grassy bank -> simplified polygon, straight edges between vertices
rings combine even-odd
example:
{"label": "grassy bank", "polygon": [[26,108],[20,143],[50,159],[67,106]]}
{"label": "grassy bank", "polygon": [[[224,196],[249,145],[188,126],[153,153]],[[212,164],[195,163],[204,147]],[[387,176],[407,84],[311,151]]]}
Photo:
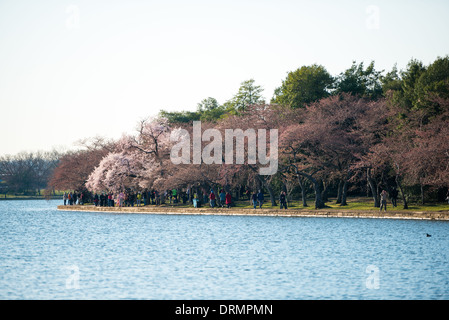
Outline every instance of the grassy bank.
{"label": "grassy bank", "polygon": [[[326,208],[315,210],[312,199],[308,201],[309,207],[303,207],[302,202],[294,201],[289,204],[287,211],[293,214],[297,213],[300,214],[313,212],[338,213],[375,213],[379,212],[379,208],[375,208],[372,202],[369,198],[352,198],[347,201],[348,203],[345,207],[335,203],[335,198],[326,203]],[[218,207],[211,209],[208,203],[198,208],[194,208],[192,204],[181,204],[183,203],[173,204],[168,203],[161,205],[152,205],[117,208],[117,207],[112,208],[113,211],[120,211],[120,210],[132,212],[149,211],[168,211],[173,210],[182,212],[183,210],[187,212],[199,211],[203,212],[207,211],[212,212],[219,211],[252,212],[260,211],[259,206],[255,211],[250,201],[236,201],[231,209]],[[409,204],[409,209],[403,209],[402,203],[398,203],[398,207],[393,208],[390,202],[387,205],[387,212],[399,215],[407,215],[415,213],[441,213],[449,216],[449,204],[445,203],[439,203],[423,205],[413,204]],[[262,207],[263,211],[270,212],[276,212],[280,211],[279,206],[271,206],[271,202],[265,202]],[[91,204],[87,204],[81,207],[104,211],[108,211],[108,207],[95,207]]]}
{"label": "grassy bank", "polygon": [[[342,206],[337,204],[335,199],[330,199],[330,201],[326,203],[326,210],[336,210],[340,211],[345,210],[363,210],[361,211],[379,210],[379,208],[375,208],[371,198],[352,198],[347,200],[347,206]],[[403,203],[398,201],[397,207],[393,208],[391,202],[387,203],[387,210],[391,210],[397,212],[422,211],[433,211],[438,212],[445,211],[449,211],[449,203],[431,203],[423,205],[413,203],[408,205],[408,209],[403,209]],[[304,207],[301,201],[291,201],[288,206],[289,209],[304,210],[308,211],[310,210],[314,210],[314,200],[312,199],[307,200],[308,206]],[[247,200],[245,201],[238,201],[234,203],[234,208],[248,209],[252,209],[253,205]],[[271,202],[269,200],[265,200],[263,207],[265,209],[279,209],[279,202],[277,206],[271,206]],[[178,204],[174,205],[166,204],[168,206],[173,206],[183,208],[193,207],[189,204]],[[207,205],[202,207],[209,207],[208,203]]]}
{"label": "grassy bank", "polygon": [[[16,195],[11,195],[7,194],[6,197],[3,193],[0,197],[0,201],[3,200],[48,200],[45,196],[41,195],[41,196],[36,195],[32,196]],[[62,199],[62,196],[57,195],[56,196],[52,196],[48,199]]]}

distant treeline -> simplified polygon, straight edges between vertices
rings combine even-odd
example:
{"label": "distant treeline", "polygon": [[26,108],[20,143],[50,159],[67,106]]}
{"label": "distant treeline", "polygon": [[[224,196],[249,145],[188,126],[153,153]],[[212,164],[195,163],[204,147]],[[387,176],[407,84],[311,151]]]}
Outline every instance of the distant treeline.
{"label": "distant treeline", "polygon": [[47,188],[48,182],[58,164],[61,154],[55,150],[50,152],[22,152],[15,155],[6,155],[0,157],[0,193],[5,194],[9,193],[13,194],[30,195],[41,195],[41,190]]}

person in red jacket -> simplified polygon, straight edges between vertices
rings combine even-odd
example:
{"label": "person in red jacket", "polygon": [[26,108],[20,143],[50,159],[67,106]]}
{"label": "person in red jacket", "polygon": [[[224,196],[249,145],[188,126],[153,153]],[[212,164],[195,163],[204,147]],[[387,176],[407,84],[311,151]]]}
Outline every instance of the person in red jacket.
{"label": "person in red jacket", "polygon": [[214,193],[211,189],[210,197],[209,195],[210,203],[210,205],[213,209],[215,206],[215,200],[216,198]]}
{"label": "person in red jacket", "polygon": [[227,208],[231,208],[232,201],[232,197],[230,193],[228,191],[226,194],[225,200],[227,207]]}

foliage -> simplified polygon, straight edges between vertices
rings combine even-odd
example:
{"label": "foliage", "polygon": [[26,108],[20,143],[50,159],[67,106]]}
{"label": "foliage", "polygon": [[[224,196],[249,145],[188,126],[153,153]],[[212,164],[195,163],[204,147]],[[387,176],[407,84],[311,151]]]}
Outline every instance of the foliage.
{"label": "foliage", "polygon": [[[135,134],[125,136],[116,142],[91,144],[89,148],[63,155],[49,185],[57,189],[74,189],[87,188],[92,191],[117,191],[125,189],[141,190],[183,188],[205,192],[222,188],[239,194],[242,189],[266,190],[269,194],[273,206],[276,202],[276,193],[283,189],[301,191],[304,207],[307,200],[307,193],[313,191],[316,209],[326,207],[327,192],[337,193],[339,205],[347,205],[346,196],[351,192],[372,194],[375,205],[381,188],[390,192],[397,188],[405,209],[410,195],[420,189],[422,200],[426,190],[437,194],[446,193],[449,186],[449,123],[449,57],[443,57],[426,67],[419,60],[411,60],[404,71],[395,67],[384,75],[375,69],[373,61],[366,68],[363,63],[356,63],[334,78],[320,65],[304,66],[290,73],[276,90],[271,104],[263,104],[262,89],[253,79],[242,82],[238,92],[221,106],[216,99],[210,97],[201,101],[195,111],[161,112],[159,117],[141,121]],[[215,128],[224,138],[227,129],[254,130],[257,139],[264,130],[277,129],[279,136],[278,170],[273,176],[260,175],[261,165],[248,162],[249,153],[248,137],[244,138],[244,163],[225,163],[225,155],[218,155],[218,161],[211,164],[199,163],[173,164],[170,158],[172,147],[183,137],[193,137],[192,121],[201,120],[201,134]],[[204,138],[199,141],[202,150],[216,140]],[[193,156],[193,139],[188,141],[190,161]],[[274,146],[268,143],[266,152],[272,153]],[[224,147],[225,138],[217,142]],[[232,156],[236,160],[237,154],[234,148]],[[215,154],[216,149],[205,149]],[[176,139],[169,139],[173,132]]]}
{"label": "foliage", "polygon": [[31,194],[37,193],[40,194],[41,190],[46,188],[48,180],[53,173],[53,171],[58,164],[59,154],[56,150],[51,152],[39,152],[35,153],[31,152],[22,152],[16,155],[8,155],[0,157],[0,180],[4,180],[2,191],[5,192],[9,192]]}
{"label": "foliage", "polygon": [[310,66],[304,66],[292,72],[288,72],[286,79],[283,81],[281,86],[275,89],[274,96],[271,101],[273,103],[283,105],[287,105],[293,108],[301,108],[308,104],[329,96],[333,83],[333,79],[332,77],[323,66],[314,64]]}
{"label": "foliage", "polygon": [[335,94],[345,93],[349,93],[375,100],[382,97],[383,91],[381,81],[381,71],[375,71],[374,62],[371,62],[365,70],[363,61],[359,65],[354,61],[352,66],[337,77],[335,85]]}

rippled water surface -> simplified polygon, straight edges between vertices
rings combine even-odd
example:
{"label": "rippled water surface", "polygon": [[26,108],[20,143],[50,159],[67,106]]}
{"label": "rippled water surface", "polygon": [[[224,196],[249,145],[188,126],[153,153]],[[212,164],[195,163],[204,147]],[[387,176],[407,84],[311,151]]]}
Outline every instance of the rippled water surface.
{"label": "rippled water surface", "polygon": [[127,214],[76,212],[58,212],[55,207],[62,201],[0,201],[0,299],[282,299],[449,299],[449,222],[427,221],[330,218],[296,218]]}

